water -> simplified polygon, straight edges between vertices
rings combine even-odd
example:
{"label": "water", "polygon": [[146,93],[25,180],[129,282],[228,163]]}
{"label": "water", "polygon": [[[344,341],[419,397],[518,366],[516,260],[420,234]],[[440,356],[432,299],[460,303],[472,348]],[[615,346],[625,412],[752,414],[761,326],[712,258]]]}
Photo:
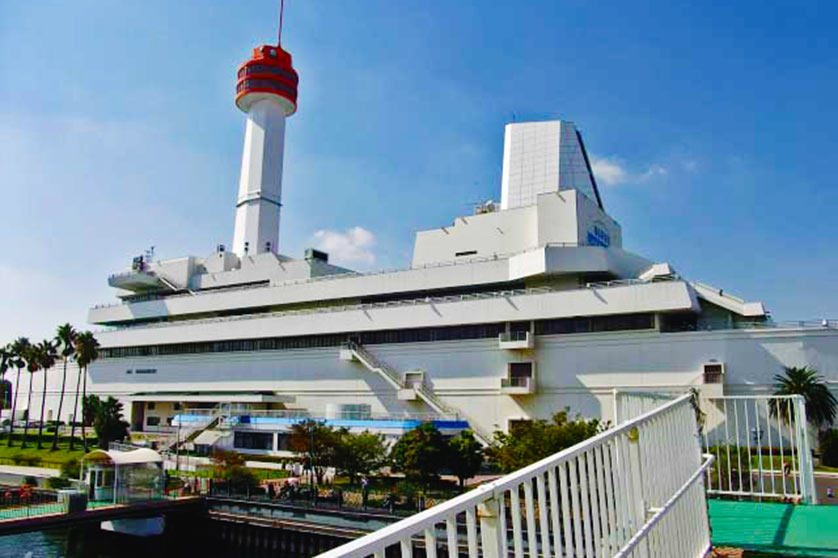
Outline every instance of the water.
{"label": "water", "polygon": [[[248,558],[255,556],[241,549],[227,548],[208,537],[200,535],[199,525],[180,525],[169,528],[163,536],[148,538],[138,538],[101,531],[97,524],[70,529],[59,529],[0,537],[0,558],[141,558],[182,558],[190,556],[212,558],[231,558],[235,557]],[[205,528],[210,526],[204,523]]]}

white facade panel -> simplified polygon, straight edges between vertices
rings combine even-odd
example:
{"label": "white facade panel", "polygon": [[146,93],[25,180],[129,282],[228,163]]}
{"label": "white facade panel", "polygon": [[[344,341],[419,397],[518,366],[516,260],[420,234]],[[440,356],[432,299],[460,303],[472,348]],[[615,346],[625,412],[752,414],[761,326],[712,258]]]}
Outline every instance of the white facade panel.
{"label": "white facade panel", "polygon": [[[726,366],[725,394],[771,393],[775,374],[781,373],[783,366],[815,366],[835,392],[838,387],[838,330],[737,330],[681,333],[633,332],[538,336],[533,350],[520,352],[500,349],[494,339],[366,346],[379,359],[398,371],[422,369],[436,393],[447,403],[487,430],[504,429],[509,418],[547,418],[567,406],[587,417],[611,418],[612,389],[640,389],[644,391],[682,391],[701,382],[702,364],[715,360]],[[338,360],[338,348],[105,359],[91,365],[89,391],[118,397],[125,402],[154,399],[153,392],[227,392],[263,390],[286,396],[294,408],[309,410],[314,416],[326,416],[328,406],[357,403],[370,404],[374,414],[426,413],[430,410],[419,401],[399,401],[392,386],[356,362]],[[538,389],[534,395],[516,396],[501,394],[499,385],[509,362],[533,360],[538,364]],[[47,409],[56,413],[60,386],[60,367],[50,370]],[[34,382],[32,417],[39,413],[42,385]],[[25,409],[27,379],[24,371],[18,405]],[[75,389],[76,369],[68,369],[68,394]],[[152,374],[127,374],[139,367],[156,371]],[[64,420],[71,413],[67,399],[64,406]]]}
{"label": "white facade panel", "polygon": [[562,317],[607,315],[643,312],[695,311],[699,308],[692,291],[683,280],[592,289],[583,289],[487,298],[479,297],[450,297],[441,302],[432,301],[336,311],[257,317],[243,317],[235,319],[175,322],[160,326],[136,327],[98,333],[97,337],[103,347],[115,347],[322,334],[489,323]]}

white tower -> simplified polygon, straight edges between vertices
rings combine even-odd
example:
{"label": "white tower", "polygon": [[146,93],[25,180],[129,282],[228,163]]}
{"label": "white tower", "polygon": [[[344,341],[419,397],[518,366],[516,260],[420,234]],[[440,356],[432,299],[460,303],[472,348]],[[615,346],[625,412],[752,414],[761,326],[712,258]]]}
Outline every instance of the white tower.
{"label": "white tower", "polygon": [[236,105],[247,114],[246,128],[234,230],[233,250],[239,257],[267,252],[276,253],[278,248],[279,222],[284,147],[285,119],[296,111],[298,76],[292,65],[291,56],[279,46],[264,45],[255,49],[252,58],[241,67],[238,73]]}
{"label": "white tower", "polygon": [[538,195],[547,192],[573,189],[581,192],[602,208],[602,204],[581,135],[570,121],[543,121],[507,124],[505,130],[503,162],[501,206],[503,210],[535,204]]}

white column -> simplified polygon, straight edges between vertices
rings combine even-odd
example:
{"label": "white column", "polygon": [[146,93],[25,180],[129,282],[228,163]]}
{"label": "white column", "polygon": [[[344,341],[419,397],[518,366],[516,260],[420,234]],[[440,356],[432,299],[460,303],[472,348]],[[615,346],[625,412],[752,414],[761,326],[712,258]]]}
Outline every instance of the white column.
{"label": "white column", "polygon": [[268,251],[276,252],[278,240],[285,125],[285,111],[278,101],[270,97],[254,102],[248,111],[235,222],[233,252],[244,257],[246,245],[248,254],[252,255]]}

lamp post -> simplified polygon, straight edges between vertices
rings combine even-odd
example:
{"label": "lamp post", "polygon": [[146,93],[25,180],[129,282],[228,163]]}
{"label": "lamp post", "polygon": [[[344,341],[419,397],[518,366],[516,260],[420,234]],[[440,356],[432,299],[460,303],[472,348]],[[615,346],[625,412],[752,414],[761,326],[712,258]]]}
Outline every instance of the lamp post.
{"label": "lamp post", "polygon": [[180,437],[181,421],[179,416],[176,416],[177,422],[176,446],[176,471],[180,471],[179,464],[179,457]]}
{"label": "lamp post", "polygon": [[315,461],[314,442],[315,438],[314,434],[315,426],[315,422],[311,421],[309,425],[310,435],[310,448],[309,446],[310,454],[309,464],[310,466],[310,483],[312,496],[312,500],[316,503],[316,499],[315,492],[316,490],[314,477],[315,475]]}

